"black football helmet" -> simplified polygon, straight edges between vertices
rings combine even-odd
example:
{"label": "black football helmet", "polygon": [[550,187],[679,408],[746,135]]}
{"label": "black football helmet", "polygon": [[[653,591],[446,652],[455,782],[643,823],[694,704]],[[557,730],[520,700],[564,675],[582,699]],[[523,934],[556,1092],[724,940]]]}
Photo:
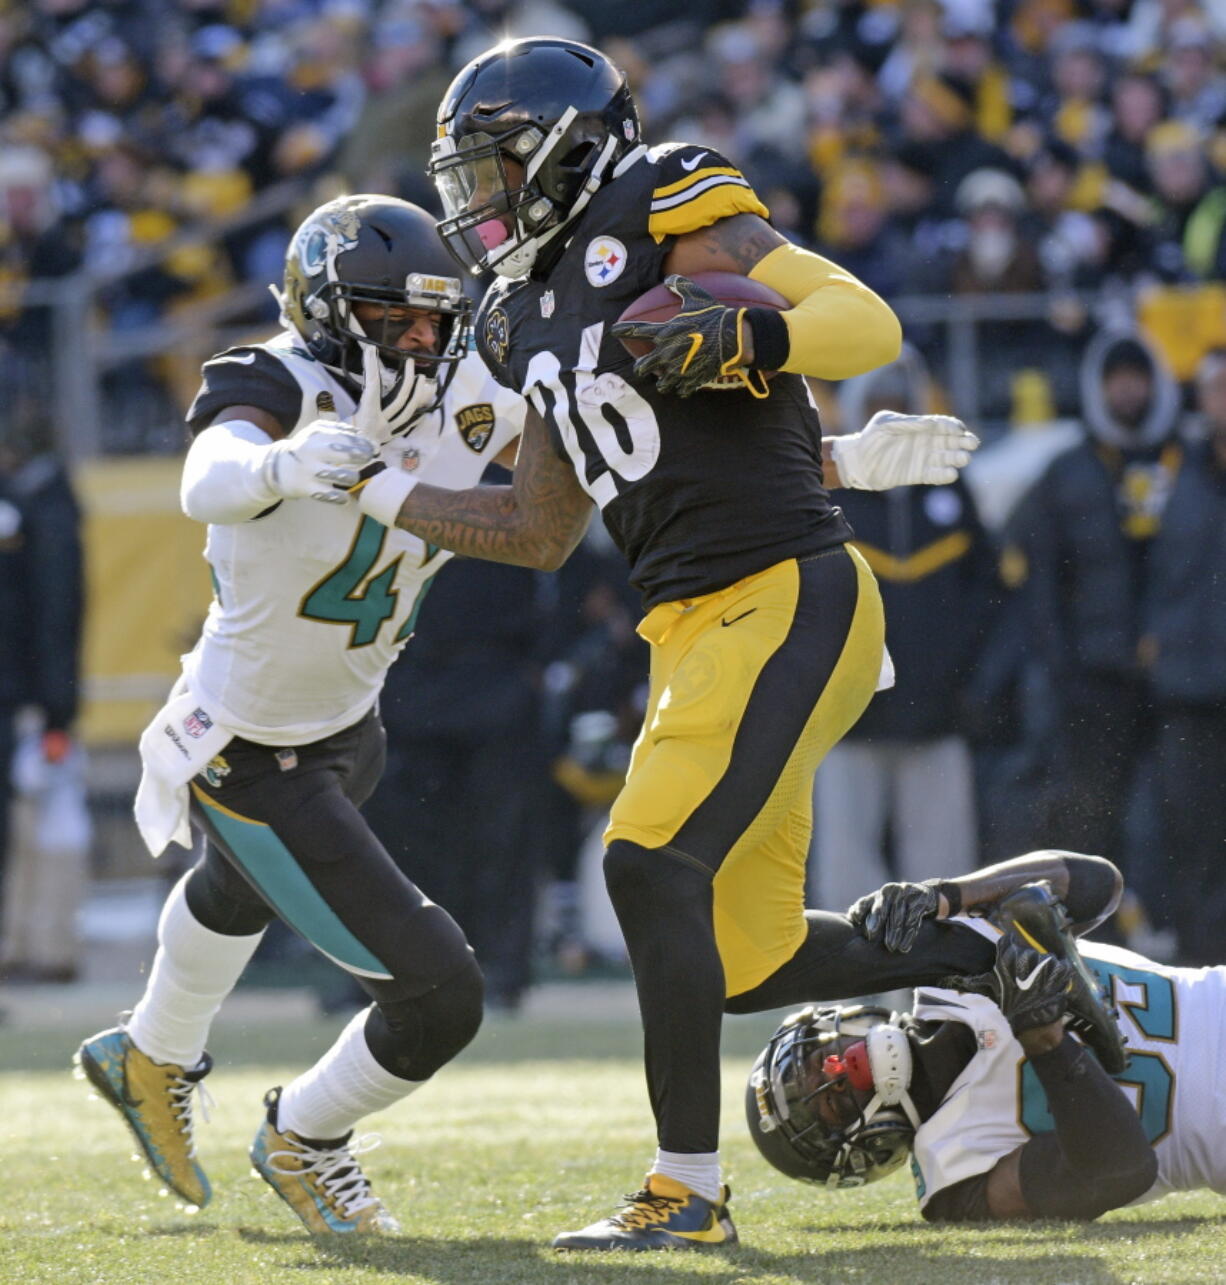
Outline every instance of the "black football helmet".
{"label": "black football helmet", "polygon": [[[414,417],[438,405],[461,357],[468,351],[470,305],[429,214],[419,207],[392,197],[361,194],[340,197],[315,209],[298,228],[287,252],[283,290],[278,296],[285,323],[297,331],[311,355],[334,372],[360,385],[364,383],[361,345],[374,345],[382,360],[385,402],[391,396],[402,409],[411,399]],[[389,315],[392,308],[424,309],[440,317],[438,351],[428,356],[407,353],[395,345],[409,323]],[[353,307],[362,303],[382,305],[382,320],[360,322]],[[407,379],[418,381],[411,393],[402,386]]]}
{"label": "black football helmet", "polygon": [[[437,134],[428,170],[439,191],[445,213],[438,230],[461,265],[475,274],[490,270],[507,277],[522,277],[531,270],[542,248],[574,221],[618,163],[641,140],[637,111],[623,73],[598,50],[577,42],[554,37],[535,37],[502,43],[473,60],[456,76],[439,106]],[[514,182],[508,177],[506,160],[517,162],[523,173]]]}
{"label": "black football helmet", "polygon": [[912,1047],[896,1016],[879,1007],[860,1005],[847,1007],[809,1008],[790,1016],[778,1029],[753,1067],[746,1091],[747,1124],[753,1140],[768,1163],[790,1177],[832,1188],[858,1187],[886,1176],[906,1160],[920,1119],[908,1091],[912,1072]]}

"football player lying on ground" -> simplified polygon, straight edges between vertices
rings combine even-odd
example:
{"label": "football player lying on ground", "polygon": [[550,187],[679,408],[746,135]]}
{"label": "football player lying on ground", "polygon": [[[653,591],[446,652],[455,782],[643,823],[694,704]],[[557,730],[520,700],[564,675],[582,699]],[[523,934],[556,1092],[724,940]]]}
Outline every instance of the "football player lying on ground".
{"label": "football player lying on ground", "polygon": [[[1226,1007],[1226,967],[1191,969],[1163,966],[1127,950],[1087,941],[1073,947],[1060,904],[1042,882],[1003,899],[994,926],[983,919],[953,919],[950,924],[998,938],[992,973],[949,980],[957,989],[920,987],[913,1012],[899,1016],[872,1007],[810,1008],[789,1018],[773,1037],[752,1072],[746,1102],[749,1130],[765,1159],[789,1176],[834,1188],[858,1186],[886,1175],[911,1155],[921,1209],[927,1220],[1093,1219],[1110,1209],[1172,1191],[1208,1188],[1226,1194],[1226,1106],[1216,1088],[1222,1078],[1219,1030]],[[1111,1077],[1066,1025],[1080,969],[1088,967],[1111,996],[1127,1041],[1128,1063]]]}
{"label": "football player lying on ground", "polygon": [[403,200],[354,195],[328,203],[306,218],[286,254],[282,333],[270,341],[230,350],[208,361],[188,421],[194,436],[184,467],[181,501],[188,516],[209,524],[206,550],[217,594],[173,696],[141,739],[144,774],[136,808],[143,838],[156,856],[171,838],[189,844],[188,817],[206,839],[202,860],[171,890],[159,922],[157,951],[144,993],[127,1023],[88,1038],[78,1051],[82,1070],[129,1125],[160,1179],[183,1200],[202,1207],[211,1190],[196,1156],[191,1096],[213,1065],[204,1049],[211,1022],[275,915],[356,977],[372,998],[312,1069],[271,1093],[250,1154],[257,1170],[314,1233],[393,1232],[398,1225],[372,1191],[356,1157],[369,1143],[349,1144],[356,1121],[411,1094],[473,1039],[482,1017],[482,977],[459,926],[398,870],[358,811],[383,771],[384,735],[375,706],[386,671],[412,633],[421,598],[449,554],[363,515],[347,492],[374,458],[396,471],[415,468],[440,487],[468,487],[521,430],[523,402],[494,383],[468,345],[468,307],[428,214]]}

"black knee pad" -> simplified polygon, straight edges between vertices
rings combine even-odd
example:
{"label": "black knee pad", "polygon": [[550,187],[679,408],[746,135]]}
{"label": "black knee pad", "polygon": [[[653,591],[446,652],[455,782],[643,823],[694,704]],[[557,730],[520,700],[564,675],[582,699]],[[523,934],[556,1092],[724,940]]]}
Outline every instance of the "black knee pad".
{"label": "black knee pad", "polygon": [[649,886],[653,878],[653,868],[659,865],[660,857],[637,844],[626,840],[614,840],[606,850],[603,861],[603,870],[607,889],[614,905],[628,897],[636,895],[642,887]]}
{"label": "black knee pad", "polygon": [[671,929],[684,934],[695,925],[709,925],[713,894],[711,873],[699,864],[666,849],[649,850],[627,840],[616,840],[608,846],[604,860],[605,878],[611,901],[632,954],[644,934],[658,934],[665,920]]}
{"label": "black knee pad", "polygon": [[644,895],[702,899],[709,901],[713,876],[711,871],[695,860],[666,848],[649,850],[629,840],[614,840],[606,850],[603,866],[607,889],[615,906],[622,902],[635,900]]}
{"label": "black knee pad", "polygon": [[246,936],[262,932],[276,915],[258,894],[213,845],[209,844],[204,858],[192,869],[184,888],[186,904],[191,913],[205,928],[223,935]]}
{"label": "black knee pad", "polygon": [[483,1015],[483,978],[475,959],[466,947],[466,959],[440,985],[410,999],[378,1000],[367,1019],[365,1034],[373,1056],[390,1073],[412,1081],[426,1080],[459,1053],[477,1034]]}

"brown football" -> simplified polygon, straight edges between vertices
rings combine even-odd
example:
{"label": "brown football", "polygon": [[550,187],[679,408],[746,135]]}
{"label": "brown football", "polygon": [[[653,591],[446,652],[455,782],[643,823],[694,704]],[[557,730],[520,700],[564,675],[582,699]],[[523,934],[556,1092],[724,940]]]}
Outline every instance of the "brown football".
{"label": "brown football", "polygon": [[[723,304],[736,307],[765,307],[780,310],[787,310],[793,305],[775,290],[751,278],[733,273],[713,271],[695,274],[690,278]],[[671,319],[680,310],[680,300],[667,286],[661,283],[641,295],[624,310],[617,321],[636,321],[659,322]],[[622,339],[623,346],[635,357],[645,355],[653,346],[646,340]]]}

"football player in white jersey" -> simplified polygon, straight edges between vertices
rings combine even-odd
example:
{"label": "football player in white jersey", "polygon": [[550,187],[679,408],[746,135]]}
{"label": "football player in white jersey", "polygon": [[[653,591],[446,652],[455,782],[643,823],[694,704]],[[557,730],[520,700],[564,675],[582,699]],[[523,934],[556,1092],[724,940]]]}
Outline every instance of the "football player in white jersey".
{"label": "football player in white jersey", "polygon": [[188,421],[194,436],[183,471],[182,502],[187,515],[208,525],[206,552],[216,591],[199,643],[184,659],[183,676],[141,740],[143,775],[137,802],[138,825],[154,856],[173,838],[189,842],[188,817],[205,838],[204,857],[172,890],[159,921],[157,953],[144,994],[126,1024],[87,1039],[78,1052],[81,1069],[126,1120],[160,1179],[191,1206],[205,1205],[211,1189],[196,1156],[191,1095],[212,1066],[204,1044],[213,1018],[275,915],[359,979],[372,999],[313,1068],[266,1098],[267,1113],[250,1151],[255,1168],[314,1233],[395,1231],[398,1224],[371,1190],[349,1142],[357,1120],[408,1095],[473,1039],[482,1015],[482,977],[460,928],[400,872],[357,811],[383,771],[384,739],[376,705],[386,671],[411,635],[422,596],[450,554],[363,514],[351,493],[378,467],[414,471],[445,488],[475,486],[488,462],[514,444],[522,426],[523,403],[493,382],[468,344],[469,307],[428,214],[403,200],[352,195],[321,206],[304,221],[288,250],[282,302],[284,331],[270,341],[229,350],[207,362]]}
{"label": "football player in white jersey", "polygon": [[[864,1006],[803,1010],[784,1022],[754,1066],[746,1101],[749,1129],[764,1158],[787,1175],[833,1188],[850,1188],[879,1179],[910,1157],[922,1214],[928,1220],[977,1221],[1036,1218],[1092,1219],[1113,1208],[1180,1190],[1207,1188],[1226,1194],[1226,1095],[1221,1088],[1223,1015],[1226,1011],[1226,967],[1187,969],[1158,964],[1125,949],[1084,941],[1059,957],[1059,907],[1046,884],[1029,884],[1001,902],[998,927],[983,919],[956,917],[949,921],[998,943],[993,974],[956,980],[960,989],[921,987],[910,1015]],[[1126,1043],[1129,1062],[1112,1077],[1066,1027],[1070,986],[1075,985],[1077,954],[1111,996]]]}

